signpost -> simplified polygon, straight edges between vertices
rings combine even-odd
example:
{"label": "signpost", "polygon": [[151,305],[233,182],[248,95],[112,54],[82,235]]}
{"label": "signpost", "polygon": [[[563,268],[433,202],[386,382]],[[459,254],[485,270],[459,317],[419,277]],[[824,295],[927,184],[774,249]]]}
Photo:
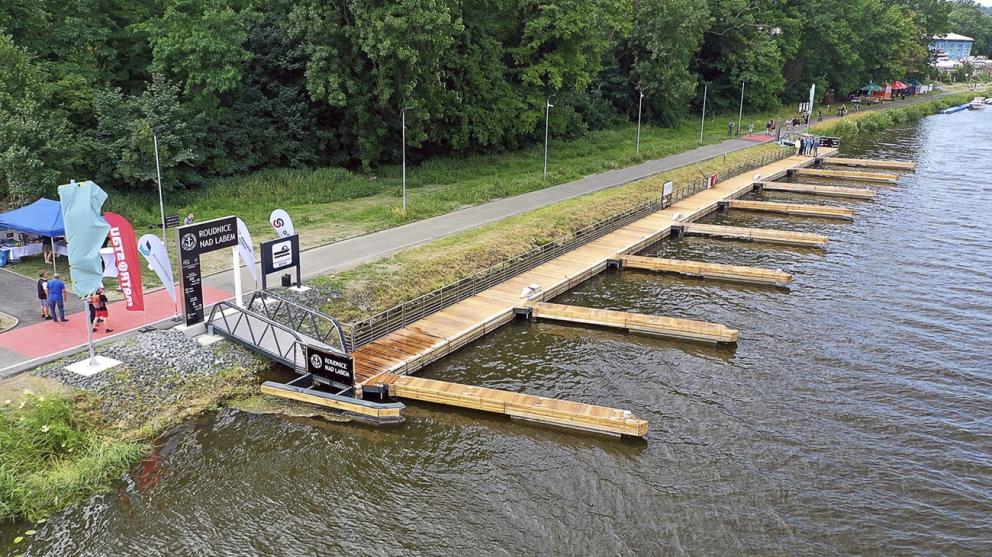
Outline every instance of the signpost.
{"label": "signpost", "polygon": [[[236,217],[229,216],[213,220],[184,226],[177,228],[180,263],[180,270],[186,326],[190,326],[203,322],[204,316],[200,261],[200,255],[228,247],[233,248],[234,262],[238,263],[238,235]],[[240,278],[240,265],[234,265],[236,302],[239,306],[243,305]]]}
{"label": "signpost", "polygon": [[354,386],[354,361],[349,355],[324,350],[311,346],[305,346],[305,355],[307,363],[307,372],[343,388]]}
{"label": "signpost", "polygon": [[668,181],[664,183],[663,188],[662,203],[664,209],[672,205],[673,185],[673,181]]}
{"label": "signpost", "polygon": [[180,216],[166,216],[164,222],[166,228],[177,228],[180,224]]}
{"label": "signpost", "polygon": [[300,260],[299,237],[296,233],[292,235],[261,243],[262,289],[267,290],[267,275],[296,266],[296,285],[301,286],[301,273]]}

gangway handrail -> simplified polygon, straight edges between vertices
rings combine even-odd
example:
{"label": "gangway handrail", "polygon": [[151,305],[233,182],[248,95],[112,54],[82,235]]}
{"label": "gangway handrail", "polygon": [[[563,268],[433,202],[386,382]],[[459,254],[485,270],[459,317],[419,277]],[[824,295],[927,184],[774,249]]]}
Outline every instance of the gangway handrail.
{"label": "gangway handrail", "polygon": [[[271,320],[278,322],[277,318],[281,309],[285,308],[285,316],[289,323],[282,323],[294,330],[317,340],[326,345],[334,347],[327,340],[336,331],[340,350],[346,353],[349,352],[343,325],[333,317],[290,300],[268,291],[258,290],[252,294],[247,306],[257,313],[262,313]],[[307,321],[310,325],[314,334],[309,334],[301,329]],[[275,308],[270,308],[266,301],[268,299],[274,299],[277,303]],[[322,331],[320,327],[322,321],[326,326],[326,332]],[[260,311],[253,308],[260,307]]]}

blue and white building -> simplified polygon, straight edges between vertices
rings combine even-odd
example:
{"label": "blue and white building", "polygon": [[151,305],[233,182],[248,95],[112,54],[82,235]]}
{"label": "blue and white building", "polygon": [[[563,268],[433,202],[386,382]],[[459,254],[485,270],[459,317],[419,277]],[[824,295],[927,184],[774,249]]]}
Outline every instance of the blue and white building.
{"label": "blue and white building", "polygon": [[945,60],[960,61],[970,56],[972,46],[974,42],[973,38],[953,33],[949,33],[945,35],[936,35],[932,37],[930,48],[936,55],[937,60]]}

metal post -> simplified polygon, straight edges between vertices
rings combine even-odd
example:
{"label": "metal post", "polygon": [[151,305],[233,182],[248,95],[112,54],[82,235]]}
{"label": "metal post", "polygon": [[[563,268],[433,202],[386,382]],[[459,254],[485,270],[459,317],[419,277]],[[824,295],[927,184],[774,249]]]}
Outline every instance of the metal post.
{"label": "metal post", "polygon": [[238,246],[235,246],[231,248],[232,250],[232,258],[234,278],[235,297],[236,305],[239,307],[244,308],[241,274]]}
{"label": "metal post", "polygon": [[84,312],[87,318],[87,330],[88,348],[90,359],[89,365],[94,366],[98,365],[96,360],[92,334],[93,324],[93,317],[90,312],[86,298],[82,300]]}
{"label": "metal post", "polygon": [[401,125],[402,147],[402,209],[405,215],[406,209],[406,175],[405,152],[405,113],[408,107],[403,107],[401,110]]}
{"label": "metal post", "polygon": [[702,117],[699,143],[703,145],[703,138],[705,121],[706,101],[707,100],[708,84],[704,82],[704,97],[702,109]]}
{"label": "metal post", "polygon": [[160,208],[162,231],[162,242],[167,245],[166,234],[166,227],[164,209],[164,205],[162,185],[157,135],[158,128],[157,126],[152,128],[156,167]]}
{"label": "metal post", "polygon": [[745,80],[742,80],[741,96],[740,101],[739,117],[737,129],[739,135],[741,133],[743,105],[745,84]]}
{"label": "metal post", "polygon": [[644,96],[643,92],[639,91],[638,115],[637,134],[636,149],[635,154],[639,155],[639,150],[641,130],[642,103]]}
{"label": "metal post", "polygon": [[52,256],[53,274],[57,273],[56,262],[57,255],[55,242],[55,238],[53,235],[50,239],[52,251]]}
{"label": "metal post", "polygon": [[545,134],[544,157],[544,170],[543,175],[545,180],[547,176],[548,145],[549,129],[549,120],[550,108],[554,106],[550,102],[551,97],[546,98],[546,119]]}

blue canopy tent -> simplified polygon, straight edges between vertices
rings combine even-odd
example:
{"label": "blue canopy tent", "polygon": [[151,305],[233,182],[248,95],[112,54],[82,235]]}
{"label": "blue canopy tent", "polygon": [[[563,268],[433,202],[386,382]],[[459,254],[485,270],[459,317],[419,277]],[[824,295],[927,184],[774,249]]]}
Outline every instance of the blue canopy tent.
{"label": "blue canopy tent", "polygon": [[[53,252],[55,252],[54,237],[65,235],[61,206],[59,201],[42,198],[33,203],[23,207],[4,213],[0,214],[0,229],[7,229],[34,234],[50,238]],[[53,254],[53,273],[55,270],[55,259]]]}

